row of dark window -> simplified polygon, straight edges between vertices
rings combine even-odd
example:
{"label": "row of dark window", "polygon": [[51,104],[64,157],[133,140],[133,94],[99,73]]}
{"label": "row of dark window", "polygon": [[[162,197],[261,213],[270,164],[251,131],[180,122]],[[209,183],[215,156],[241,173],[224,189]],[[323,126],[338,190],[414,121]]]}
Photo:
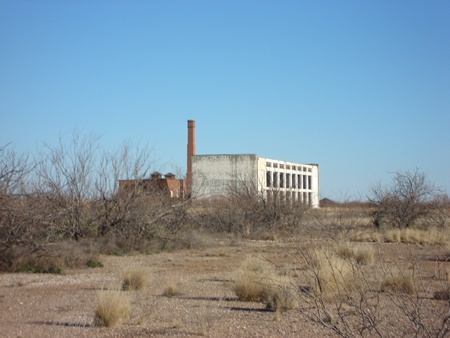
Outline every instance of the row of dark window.
{"label": "row of dark window", "polygon": [[293,174],[287,173],[267,171],[266,174],[266,187],[281,188],[306,189],[312,190],[312,176],[310,175]]}
{"label": "row of dark window", "polygon": [[269,200],[276,199],[280,199],[283,201],[298,201],[307,204],[312,205],[313,202],[312,197],[312,193],[310,192],[282,192],[278,193],[273,191],[274,190],[267,190],[267,197]]}

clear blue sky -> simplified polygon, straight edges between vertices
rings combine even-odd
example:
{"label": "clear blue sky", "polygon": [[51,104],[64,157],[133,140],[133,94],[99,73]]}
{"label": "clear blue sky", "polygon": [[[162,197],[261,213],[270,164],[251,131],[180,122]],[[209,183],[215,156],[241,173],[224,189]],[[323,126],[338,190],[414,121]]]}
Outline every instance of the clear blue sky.
{"label": "clear blue sky", "polygon": [[390,172],[420,169],[437,185],[450,191],[450,0],[330,1],[195,1],[55,1],[30,1],[0,0],[0,145],[11,142],[16,151],[33,153],[42,143],[55,144],[60,134],[69,136],[74,129],[100,136],[103,146],[114,148],[124,140],[150,144],[163,170],[186,169],[187,119],[195,119],[197,123],[196,145],[198,154],[253,153],[263,157],[302,163],[320,164],[321,197],[340,199],[365,198],[370,184],[390,181]]}

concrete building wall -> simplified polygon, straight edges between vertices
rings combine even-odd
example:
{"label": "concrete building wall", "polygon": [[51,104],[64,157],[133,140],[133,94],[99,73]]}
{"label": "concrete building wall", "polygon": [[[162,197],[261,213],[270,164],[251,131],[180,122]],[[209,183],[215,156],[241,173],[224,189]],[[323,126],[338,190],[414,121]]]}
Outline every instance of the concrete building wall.
{"label": "concrete building wall", "polygon": [[254,189],[265,198],[279,198],[288,201],[299,201],[319,208],[319,174],[318,165],[312,164],[303,164],[262,158],[252,155],[192,155],[192,197],[197,198],[210,197],[227,195],[231,191],[245,188]]}
{"label": "concrete building wall", "polygon": [[319,191],[319,168],[317,164],[304,164],[261,158],[259,164],[265,169],[259,169],[260,172],[265,171],[266,179],[265,178],[264,195],[268,198],[280,198],[293,201],[299,201],[314,207],[319,207],[319,202],[320,198]]}
{"label": "concrete building wall", "polygon": [[226,195],[232,190],[240,189],[243,184],[257,181],[256,172],[257,174],[257,159],[256,155],[194,155],[192,158],[192,196],[195,198],[212,197],[221,195],[222,196]]}

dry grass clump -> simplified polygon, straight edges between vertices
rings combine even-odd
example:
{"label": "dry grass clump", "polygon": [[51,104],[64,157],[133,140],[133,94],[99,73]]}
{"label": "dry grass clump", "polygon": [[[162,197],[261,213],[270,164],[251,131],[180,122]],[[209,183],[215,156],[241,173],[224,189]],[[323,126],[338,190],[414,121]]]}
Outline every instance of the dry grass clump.
{"label": "dry grass clump", "polygon": [[82,268],[87,266],[88,262],[95,262],[99,263],[98,258],[98,250],[93,244],[87,241],[73,242],[75,241],[60,241],[62,242],[47,244],[43,249],[30,253],[30,248],[26,246],[14,246],[3,252],[0,261],[7,261],[11,263],[7,266],[0,266],[0,270],[4,270],[14,272],[27,272],[40,273],[63,274],[66,269]]}
{"label": "dry grass clump", "polygon": [[417,229],[409,228],[402,230],[402,242],[407,243],[417,244],[424,245],[440,245],[445,244],[447,240],[447,235],[434,228],[426,229]]}
{"label": "dry grass clump", "polygon": [[354,257],[356,261],[357,264],[362,265],[369,265],[373,263],[374,259],[374,253],[372,247],[366,246],[360,246],[362,245],[355,247],[354,253]]}
{"label": "dry grass clump", "polygon": [[374,257],[373,249],[369,246],[365,245],[355,245],[348,242],[339,243],[336,249],[337,254],[340,258],[348,260],[354,260],[357,264],[362,265],[369,265],[373,263]]}
{"label": "dry grass clump", "polygon": [[129,316],[131,310],[131,306],[129,297],[128,293],[115,290],[101,290],[98,295],[99,303],[94,316],[94,325],[97,326],[114,327],[120,324],[122,320]]}
{"label": "dry grass clump", "polygon": [[449,274],[447,271],[445,280],[442,283],[442,290],[436,290],[434,293],[434,299],[441,300],[450,300],[450,272]]}
{"label": "dry grass clump", "polygon": [[434,228],[423,229],[409,228],[404,229],[393,229],[386,231],[385,236],[386,242],[395,243],[406,243],[410,244],[431,245],[443,245],[447,243],[448,239],[448,235],[441,230]]}
{"label": "dry grass clump", "polygon": [[262,259],[252,258],[246,259],[240,269],[236,272],[232,286],[233,290],[238,297],[239,300],[244,301],[260,302],[266,305],[267,309],[280,313],[297,307],[298,305],[295,288],[291,287],[287,276],[280,276],[272,265]]}
{"label": "dry grass clump", "polygon": [[266,308],[272,311],[279,313],[285,312],[289,310],[297,308],[299,304],[296,295],[296,291],[292,287],[284,286],[279,286],[273,285],[270,289],[270,291],[267,296],[265,300]]}
{"label": "dry grass clump", "polygon": [[450,290],[436,290],[434,293],[433,298],[437,300],[450,300]]}
{"label": "dry grass clump", "polygon": [[383,242],[383,236],[377,231],[373,230],[369,230],[359,231],[357,230],[350,234],[350,240],[354,242],[372,242],[379,243]]}
{"label": "dry grass clump", "polygon": [[122,285],[122,290],[140,290],[144,288],[148,282],[150,272],[148,268],[144,267],[137,267],[128,270],[124,273],[124,277]]}
{"label": "dry grass clump", "polygon": [[414,294],[416,290],[413,275],[410,273],[404,272],[398,271],[400,272],[395,272],[385,277],[381,284],[380,289],[381,292],[390,294],[394,295],[395,294]]}
{"label": "dry grass clump", "polygon": [[171,283],[165,288],[162,294],[162,295],[166,297],[171,298],[179,294],[179,292],[177,290],[175,285]]}
{"label": "dry grass clump", "polygon": [[354,282],[352,266],[351,262],[342,258],[336,253],[323,249],[316,249],[309,254],[308,271],[311,281],[311,286],[316,292],[325,293],[334,293],[341,292],[350,288]]}
{"label": "dry grass clump", "polygon": [[276,275],[273,267],[264,260],[255,258],[247,258],[235,275],[232,287],[239,300],[259,302],[264,300],[267,298],[269,290],[269,281],[276,277]]}
{"label": "dry grass clump", "polygon": [[339,257],[343,258],[348,260],[353,258],[354,256],[354,245],[348,242],[341,242],[337,244],[336,252]]}
{"label": "dry grass clump", "polygon": [[386,230],[385,237],[386,242],[391,243],[401,243],[401,233],[400,229],[391,229],[387,231]]}

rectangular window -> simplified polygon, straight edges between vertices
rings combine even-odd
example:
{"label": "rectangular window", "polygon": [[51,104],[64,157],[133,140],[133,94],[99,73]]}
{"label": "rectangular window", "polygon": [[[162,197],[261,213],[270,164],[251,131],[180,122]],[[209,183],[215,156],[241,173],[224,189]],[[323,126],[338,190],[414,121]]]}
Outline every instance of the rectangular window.
{"label": "rectangular window", "polygon": [[290,188],[290,174],[287,173],[286,176],[286,188]]}
{"label": "rectangular window", "polygon": [[302,189],[302,176],[300,173],[298,176],[298,189]]}
{"label": "rectangular window", "polygon": [[278,187],[278,174],[279,173],[275,172],[273,174],[273,187],[276,187],[274,188]]}
{"label": "rectangular window", "polygon": [[278,174],[280,175],[280,188],[284,188],[284,174],[282,173]]}
{"label": "rectangular window", "polygon": [[307,176],[305,175],[303,175],[303,189],[307,189]]}
{"label": "rectangular window", "polygon": [[308,176],[308,189],[312,190],[310,189],[312,189],[312,177],[310,176]]}
{"label": "rectangular window", "polygon": [[266,174],[266,185],[267,187],[271,187],[272,181],[272,173],[269,171],[267,171]]}
{"label": "rectangular window", "polygon": [[295,190],[296,186],[296,174],[292,174],[292,188],[294,188]]}

